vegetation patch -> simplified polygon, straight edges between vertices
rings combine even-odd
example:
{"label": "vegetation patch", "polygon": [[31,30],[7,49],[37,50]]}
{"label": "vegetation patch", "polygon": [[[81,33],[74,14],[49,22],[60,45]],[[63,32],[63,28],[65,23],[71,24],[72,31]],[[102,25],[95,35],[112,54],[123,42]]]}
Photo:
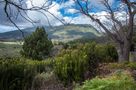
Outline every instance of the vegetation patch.
{"label": "vegetation patch", "polygon": [[125,69],[129,68],[135,70],[136,68],[136,62],[128,62],[130,63],[127,62],[125,63],[112,63],[108,64],[108,67],[112,69]]}
{"label": "vegetation patch", "polygon": [[51,60],[43,61],[39,62],[41,61],[24,60],[25,59],[11,59],[13,60],[9,59],[11,60],[0,60],[0,87],[1,90],[27,90],[31,88],[32,82],[34,78],[37,74],[45,72],[46,74],[46,72],[50,72],[52,69],[52,67]]}
{"label": "vegetation patch", "polygon": [[91,80],[86,80],[83,85],[84,86],[78,87],[74,90],[136,90],[136,85],[134,80],[129,73],[125,72],[117,71],[119,72],[117,72],[112,75],[105,78],[99,78],[97,77]]}
{"label": "vegetation patch", "polygon": [[35,32],[34,32],[29,36],[25,38],[23,46],[22,45],[21,55],[27,58],[29,58],[35,60],[41,60],[46,58],[50,56],[50,52],[53,46],[53,45],[51,41],[51,40],[48,39],[48,37],[47,33],[46,33],[44,28],[42,27],[43,28],[38,27]]}
{"label": "vegetation patch", "polygon": [[22,47],[21,43],[20,45],[19,42],[15,42],[17,43],[13,42],[16,44],[3,43],[5,42],[1,43],[3,42],[0,42],[0,58],[9,57],[20,57],[20,53],[19,53]]}
{"label": "vegetation patch", "polygon": [[[62,53],[56,58],[55,63],[55,71],[54,69],[56,76],[57,74],[58,78],[66,84],[68,84],[74,82],[80,82],[84,81],[87,76],[89,77],[90,75],[90,77],[95,76],[97,69],[96,71],[98,64],[97,57],[94,55],[96,55],[94,49],[96,45],[95,43],[90,43],[92,44],[86,44],[83,48],[82,46],[77,48],[78,49],[71,49],[70,51],[70,49],[63,51],[63,55]],[[88,75],[85,74],[88,72]]]}

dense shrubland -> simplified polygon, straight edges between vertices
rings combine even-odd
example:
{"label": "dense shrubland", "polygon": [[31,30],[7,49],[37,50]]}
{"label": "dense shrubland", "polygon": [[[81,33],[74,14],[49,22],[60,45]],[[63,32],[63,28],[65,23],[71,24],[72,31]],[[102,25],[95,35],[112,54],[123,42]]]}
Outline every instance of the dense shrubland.
{"label": "dense shrubland", "polygon": [[116,50],[114,46],[110,44],[98,44],[96,48],[97,56],[99,58],[99,62],[104,63],[117,62],[118,60],[118,55]]}
{"label": "dense shrubland", "polygon": [[50,72],[52,67],[51,62],[51,60],[47,60],[46,62],[44,61],[36,61],[21,59],[13,59],[8,60],[0,60],[0,90],[27,90],[31,88],[32,82],[35,76],[40,73],[44,72],[47,73],[45,72]]}
{"label": "dense shrubland", "polygon": [[108,45],[103,45],[97,44],[94,42],[90,43],[82,44],[75,44],[68,47],[67,48],[67,49],[62,50],[60,54],[56,57],[55,64],[55,72],[56,74],[59,78],[62,81],[66,84],[74,82],[81,82],[88,78],[91,78],[97,75],[97,68],[99,63],[116,62],[118,57],[117,55],[116,48],[115,50],[114,46],[107,44]]}
{"label": "dense shrubland", "polygon": [[94,49],[96,44],[94,43],[90,44],[88,44],[83,47],[83,45],[80,46],[74,49],[63,50],[61,54],[56,57],[55,64],[55,72],[57,76],[58,76],[60,80],[64,82],[66,84],[71,83],[75,81],[76,82],[81,82],[85,80],[85,73],[90,71],[91,74],[93,75],[96,70],[97,66],[98,66],[97,57],[96,58]]}
{"label": "dense shrubland", "polygon": [[[3,90],[29,90],[27,89],[39,90],[47,85],[47,86],[52,84],[55,85],[59,83],[66,85],[64,86],[71,85],[74,83],[78,83],[82,85],[79,90],[90,90],[91,87],[93,89],[91,90],[96,90],[99,88],[105,87],[107,89],[98,89],[99,90],[108,90],[110,87],[110,90],[114,89],[118,90],[118,85],[122,85],[121,90],[125,90],[122,88],[126,88],[124,86],[125,84],[128,88],[135,87],[134,84],[135,83],[130,75],[125,75],[126,78],[127,79],[123,78],[124,73],[123,75],[121,72],[121,74],[118,81],[116,75],[115,75],[105,78],[93,78],[98,75],[98,69],[99,63],[106,63],[117,62],[118,56],[116,50],[113,45],[107,44],[98,44],[94,42],[91,42],[87,43],[76,43],[68,44],[66,48],[62,49],[59,54],[55,57],[48,59],[40,61],[27,59],[25,58],[2,58],[0,61],[0,89]],[[126,63],[121,65],[119,64],[113,63],[115,64],[108,64],[111,65],[107,68],[115,68],[113,67],[119,68],[130,67],[134,69],[136,69],[136,64],[134,63]],[[58,87],[62,86],[64,89],[63,85],[58,85]],[[87,79],[93,79],[91,80],[84,81]],[[66,45],[64,44],[59,44],[62,45]],[[116,78],[114,80],[113,76],[114,77]],[[119,84],[115,84],[113,83],[118,83]],[[133,85],[131,87],[130,83],[131,84]],[[136,89],[132,89],[130,90],[134,90]],[[82,83],[85,82],[84,84]]]}

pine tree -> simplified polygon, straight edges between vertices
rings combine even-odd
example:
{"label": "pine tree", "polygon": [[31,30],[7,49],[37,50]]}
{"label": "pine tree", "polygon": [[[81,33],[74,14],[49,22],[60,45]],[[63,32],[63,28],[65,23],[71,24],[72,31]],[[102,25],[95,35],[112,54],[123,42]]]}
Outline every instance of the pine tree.
{"label": "pine tree", "polygon": [[49,56],[51,49],[53,46],[52,42],[50,42],[52,41],[48,39],[48,36],[44,28],[45,27],[37,27],[35,32],[34,32],[29,36],[25,38],[22,50],[21,51],[21,55],[27,58],[30,58],[34,60],[41,60],[47,58]]}

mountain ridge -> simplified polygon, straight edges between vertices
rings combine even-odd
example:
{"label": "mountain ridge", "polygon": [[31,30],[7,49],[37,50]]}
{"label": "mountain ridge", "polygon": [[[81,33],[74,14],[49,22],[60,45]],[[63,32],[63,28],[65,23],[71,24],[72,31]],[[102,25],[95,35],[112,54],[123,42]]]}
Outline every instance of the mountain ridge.
{"label": "mountain ridge", "polygon": [[[69,41],[82,38],[89,38],[89,39],[97,37],[101,35],[93,26],[85,24],[86,25],[78,24],[71,24],[67,25],[63,25],[52,27],[44,26],[44,27],[46,31],[49,36],[49,38],[53,40],[54,41]],[[5,33],[0,33],[0,40],[19,40],[23,39],[22,34],[19,30],[13,30],[15,31],[3,32]],[[31,34],[31,33],[35,31],[36,27],[32,27],[30,28],[22,29],[23,32],[25,36],[27,36]]]}

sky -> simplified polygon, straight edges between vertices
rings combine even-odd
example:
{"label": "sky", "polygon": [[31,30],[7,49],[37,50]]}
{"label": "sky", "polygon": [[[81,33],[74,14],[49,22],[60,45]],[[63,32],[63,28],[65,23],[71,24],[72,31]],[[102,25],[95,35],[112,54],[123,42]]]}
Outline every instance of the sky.
{"label": "sky", "polygon": [[[30,18],[35,22],[34,25],[37,26],[47,26],[51,24],[52,26],[61,25],[62,25],[62,21],[63,23],[78,24],[88,24],[95,25],[95,23],[90,20],[91,19],[82,14],[77,10],[79,10],[78,6],[75,6],[75,4],[73,0],[63,0],[65,2],[61,3],[60,2],[61,0],[53,0],[51,7],[47,10],[52,13],[55,16],[53,16],[46,12],[40,13],[41,12],[32,11],[28,11],[27,13]],[[98,16],[101,21],[103,21],[108,20],[103,16],[107,15],[106,11],[104,11],[105,7],[103,7],[103,6],[100,2],[104,0],[88,0],[90,1],[89,5],[91,8],[90,14],[94,14]],[[4,3],[0,4],[0,23],[0,32],[4,32],[14,30],[16,30],[16,26],[15,28],[12,23],[9,21],[4,12],[4,6],[3,8]],[[22,29],[24,28],[33,27],[33,25],[29,22],[27,21],[19,15],[16,19],[13,17],[11,17],[16,24]],[[42,6],[45,1],[46,3],[46,0],[24,0],[25,4],[24,7],[31,8],[33,3],[33,6]],[[109,2],[113,7],[117,7],[119,5],[119,1],[121,0],[109,0]],[[17,8],[12,7],[12,12],[10,12],[14,14],[15,17],[17,10],[15,9]],[[120,16],[124,14],[123,13],[119,13]],[[47,15],[46,16],[44,15],[43,14],[43,13]],[[57,17],[58,19],[54,18]],[[136,1],[136,0],[132,0],[135,1]],[[82,5],[84,4],[83,2]]]}

